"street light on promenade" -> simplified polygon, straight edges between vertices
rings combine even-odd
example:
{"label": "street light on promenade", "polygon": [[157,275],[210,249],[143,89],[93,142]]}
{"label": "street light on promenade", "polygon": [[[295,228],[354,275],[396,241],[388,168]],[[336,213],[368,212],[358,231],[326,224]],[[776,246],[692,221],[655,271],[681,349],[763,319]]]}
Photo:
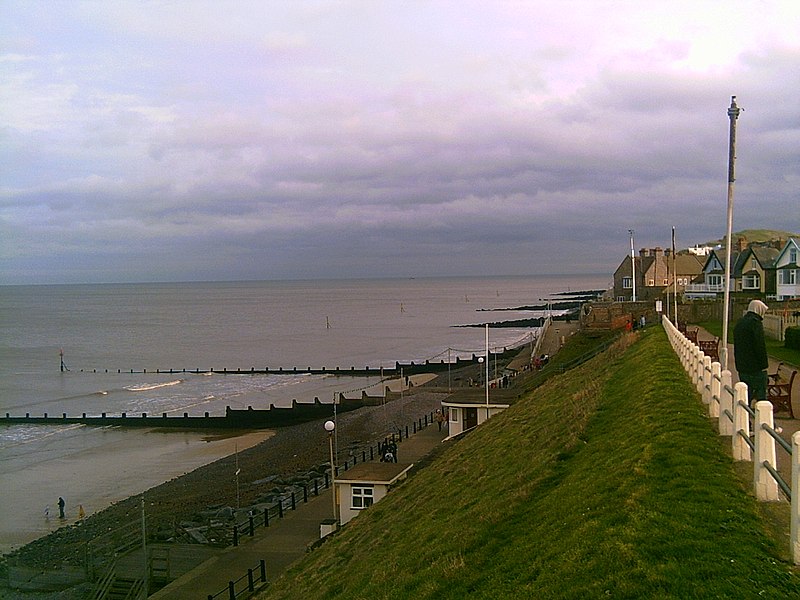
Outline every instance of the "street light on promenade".
{"label": "street light on promenade", "polygon": [[333,433],[336,427],[334,421],[329,420],[325,422],[324,427],[328,434],[329,448],[331,471],[332,504],[334,518],[338,524],[338,514],[336,497],[335,474],[335,469],[333,447]]}
{"label": "street light on promenade", "polygon": [[726,241],[727,239],[725,274],[722,338],[722,343],[720,351],[720,361],[723,370],[727,370],[728,358],[728,350],[727,346],[728,340],[731,264],[733,207],[735,172],[735,151],[736,121],[741,111],[736,103],[736,96],[731,96],[731,106],[726,110],[730,120],[729,137],[728,179],[727,208],[727,228]]}

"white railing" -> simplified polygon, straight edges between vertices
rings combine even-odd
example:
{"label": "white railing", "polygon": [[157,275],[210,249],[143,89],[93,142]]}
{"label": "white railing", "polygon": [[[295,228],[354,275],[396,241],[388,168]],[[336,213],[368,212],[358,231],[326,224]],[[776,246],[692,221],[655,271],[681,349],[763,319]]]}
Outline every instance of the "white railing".
{"label": "white railing", "polygon": [[[793,434],[791,445],[779,436],[781,430],[774,427],[772,403],[765,401],[756,402],[755,411],[749,407],[747,384],[740,382],[732,386],[731,371],[721,369],[720,363],[711,361],[699,348],[677,329],[670,320],[663,316],[662,322],[672,346],[686,371],[708,408],[709,416],[718,420],[720,435],[731,436],[732,452],[735,461],[753,461],[753,483],[756,496],[760,501],[779,501],[781,491],[791,504],[790,549],[794,563],[800,565],[800,431]],[[786,452],[791,460],[791,481],[788,485],[777,471],[776,451],[778,447]],[[752,418],[753,432],[749,431]]]}
{"label": "white railing", "polygon": [[687,284],[684,289],[685,292],[692,293],[719,293],[724,292],[724,286],[722,283],[718,284],[704,284]]}

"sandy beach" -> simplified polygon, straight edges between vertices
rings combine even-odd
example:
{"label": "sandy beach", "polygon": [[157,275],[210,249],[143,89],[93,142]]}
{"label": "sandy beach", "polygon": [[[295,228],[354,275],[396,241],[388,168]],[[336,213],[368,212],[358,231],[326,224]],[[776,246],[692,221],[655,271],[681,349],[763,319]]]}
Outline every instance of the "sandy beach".
{"label": "sandy beach", "polygon": [[[141,432],[141,461],[137,471],[131,468],[124,473],[110,475],[108,486],[95,492],[108,498],[124,498],[93,514],[78,526],[74,521],[77,506],[68,501],[68,524],[3,556],[0,566],[0,581],[8,564],[19,564],[34,568],[58,568],[63,565],[81,565],[87,540],[139,521],[141,513],[141,488],[147,488],[148,459],[154,472],[161,461],[178,462],[169,452],[180,453],[187,460],[207,461],[204,465],[192,470],[187,462],[181,461],[175,477],[146,490],[145,497],[148,527],[154,531],[171,529],[177,523],[198,519],[198,514],[210,507],[235,506],[237,494],[235,472],[237,462],[240,469],[241,506],[247,506],[275,486],[269,476],[291,477],[326,463],[328,452],[327,435],[321,423],[316,421],[274,430],[247,433],[237,437],[211,439],[196,433],[199,439],[170,439],[170,434],[156,432]],[[418,388],[384,406],[367,407],[340,415],[338,419],[339,460],[343,461],[359,447],[383,438],[389,432],[409,424],[439,407],[445,394]],[[101,464],[115,465],[113,459],[104,456],[100,447],[82,457],[92,456]],[[122,487],[127,482],[139,482],[135,496],[126,495]],[[239,453],[215,460],[216,453],[230,452],[238,444]],[[52,514],[55,504],[51,505],[51,525],[62,525]],[[167,439],[169,451],[155,444],[160,440]],[[44,520],[40,508],[36,507],[39,523]]]}
{"label": "sandy beach", "polygon": [[[274,435],[274,431],[212,433],[181,431],[150,430],[140,431],[133,429],[77,427],[60,435],[60,440],[67,438],[67,443],[60,443],[58,456],[48,451],[32,456],[22,470],[11,472],[0,466],[0,550],[4,554],[63,526],[76,523],[81,505],[88,517],[127,497],[137,495],[152,487],[221,458],[249,448]],[[64,497],[66,504],[66,520],[58,519],[58,497]]]}

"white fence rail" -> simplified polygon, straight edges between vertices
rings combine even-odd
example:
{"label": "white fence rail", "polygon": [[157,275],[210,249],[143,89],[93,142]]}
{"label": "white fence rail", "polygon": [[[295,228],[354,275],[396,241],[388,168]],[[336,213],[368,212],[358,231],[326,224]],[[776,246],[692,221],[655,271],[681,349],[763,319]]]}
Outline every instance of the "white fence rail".
{"label": "white fence rail", "polygon": [[[731,437],[732,453],[736,461],[753,461],[753,486],[757,498],[762,501],[780,501],[782,492],[791,505],[790,546],[793,562],[800,565],[800,432],[794,433],[791,444],[782,439],[774,425],[772,404],[766,400],[757,402],[754,410],[749,407],[747,384],[740,382],[732,386],[731,371],[721,369],[720,363],[711,361],[699,348],[677,329],[669,319],[663,317],[662,322],[672,346],[708,408],[709,416],[718,420],[720,435]],[[779,449],[786,452],[791,460],[791,483],[786,483],[777,471],[776,453]]]}

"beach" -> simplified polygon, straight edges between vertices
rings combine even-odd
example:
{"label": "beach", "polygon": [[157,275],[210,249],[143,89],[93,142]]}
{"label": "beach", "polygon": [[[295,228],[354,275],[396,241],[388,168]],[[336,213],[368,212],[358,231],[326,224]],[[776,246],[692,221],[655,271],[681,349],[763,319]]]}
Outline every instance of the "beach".
{"label": "beach", "polygon": [[[0,551],[6,553],[62,526],[77,523],[80,507],[90,515],[112,504],[221,458],[249,448],[274,435],[272,430],[241,433],[152,430],[77,427],[65,434],[60,434],[58,448],[25,455],[22,468],[9,471],[6,460],[0,466],[0,497],[5,507],[23,507],[23,510],[0,510]],[[66,503],[64,520],[58,519],[58,497],[63,497]],[[48,504],[32,503],[31,498],[51,498]]]}
{"label": "beach", "polygon": [[[208,444],[222,442],[228,450],[239,444],[239,453],[230,454],[148,489],[143,495],[148,529],[155,531],[169,529],[177,523],[194,521],[205,509],[236,505],[237,492],[235,472],[238,464],[240,502],[244,507],[275,487],[277,481],[272,476],[291,478],[328,462],[328,438],[320,420],[299,425],[262,432],[246,432],[220,440],[208,440]],[[50,569],[68,565],[82,565],[87,540],[137,522],[141,519],[141,494],[121,499],[77,524],[74,519],[75,506],[68,510],[68,524],[4,556],[0,567],[4,572],[8,564],[23,564],[28,567]],[[388,432],[412,422],[438,408],[445,393],[428,391],[422,386],[383,406],[367,407],[337,416],[339,460],[343,462],[357,448],[383,438]],[[142,437],[165,435],[171,434],[148,432]],[[95,459],[103,461],[101,449]],[[57,525],[59,520],[51,515],[51,522]],[[257,442],[248,448],[242,447],[249,442]],[[0,573],[1,581],[6,573]]]}

